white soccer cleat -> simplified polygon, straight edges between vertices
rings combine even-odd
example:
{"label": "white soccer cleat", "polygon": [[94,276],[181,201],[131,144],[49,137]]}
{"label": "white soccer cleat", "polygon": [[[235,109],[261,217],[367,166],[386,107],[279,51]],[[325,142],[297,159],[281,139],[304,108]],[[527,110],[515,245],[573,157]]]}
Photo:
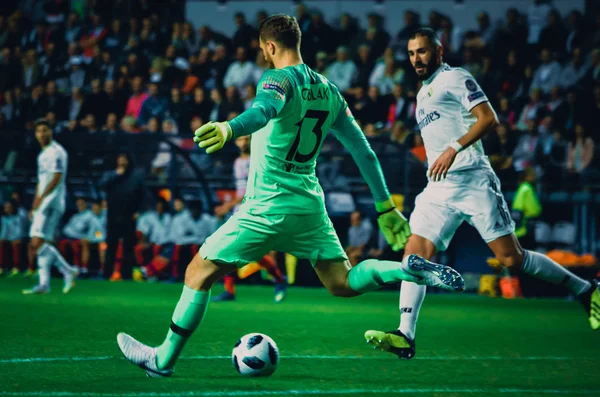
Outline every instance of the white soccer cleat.
{"label": "white soccer cleat", "polygon": [[64,284],[63,291],[62,289],[63,294],[68,294],[72,289],[75,285],[74,279],[78,276],[78,270],[74,270],[74,271],[64,276]]}
{"label": "white soccer cleat", "polygon": [[30,289],[26,289],[22,290],[22,294],[27,295],[42,294],[46,294],[50,293],[50,287],[48,286],[40,285],[36,285],[36,286]]}
{"label": "white soccer cleat", "polygon": [[156,364],[156,359],[157,349],[143,344],[127,334],[121,332],[117,336],[117,342],[122,353],[132,364],[136,365],[145,370],[148,377],[170,377],[174,371],[172,370],[159,369]]}
{"label": "white soccer cleat", "polygon": [[464,291],[465,287],[465,282],[462,276],[455,270],[449,267],[431,262],[415,254],[411,254],[404,259],[402,263],[402,267],[404,271],[418,279],[417,284],[438,287],[449,291],[453,291],[457,292]]}

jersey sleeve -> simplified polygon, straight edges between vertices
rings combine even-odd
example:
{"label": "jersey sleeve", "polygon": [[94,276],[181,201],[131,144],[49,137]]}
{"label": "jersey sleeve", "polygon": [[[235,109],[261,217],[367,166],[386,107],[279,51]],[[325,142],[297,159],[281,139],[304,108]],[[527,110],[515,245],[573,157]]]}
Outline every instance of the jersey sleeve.
{"label": "jersey sleeve", "polygon": [[58,150],[54,150],[51,159],[48,163],[49,168],[47,171],[50,173],[61,173],[61,174],[65,173],[67,165],[66,156],[62,151]]}
{"label": "jersey sleeve", "polygon": [[257,85],[257,93],[252,105],[250,108],[229,122],[232,129],[233,137],[237,137],[254,133],[264,127],[270,120],[278,115],[294,93],[291,79],[284,70],[273,69],[265,72]]}
{"label": "jersey sleeve", "polygon": [[332,131],[340,142],[348,149],[357,165],[363,177],[367,183],[373,195],[375,202],[379,202],[387,200],[390,196],[379,161],[351,112],[345,100],[339,95],[340,99],[343,104],[339,113],[332,126]]}
{"label": "jersey sleeve", "polygon": [[467,111],[471,111],[476,106],[489,100],[479,85],[470,73],[463,69],[455,69],[448,72],[448,77],[446,87],[448,95],[462,104]]}

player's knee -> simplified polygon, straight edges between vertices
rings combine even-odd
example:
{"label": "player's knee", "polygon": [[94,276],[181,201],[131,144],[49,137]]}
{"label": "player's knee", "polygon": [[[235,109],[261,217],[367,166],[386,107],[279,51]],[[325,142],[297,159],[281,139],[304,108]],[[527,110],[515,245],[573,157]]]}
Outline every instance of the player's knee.
{"label": "player's knee", "polygon": [[43,240],[38,237],[33,237],[30,242],[30,246],[32,251],[36,252],[40,249],[44,242],[44,240]]}
{"label": "player's knee", "polygon": [[330,285],[327,287],[329,292],[334,296],[337,297],[350,297],[356,295],[354,291],[349,288],[346,284],[339,283],[335,283],[335,284]]}
{"label": "player's knee", "polygon": [[198,253],[192,260],[186,269],[185,280],[185,285],[193,289],[208,291],[219,278],[235,269],[235,266],[222,264],[218,266],[211,261],[203,259]]}
{"label": "player's knee", "polygon": [[501,253],[496,254],[496,259],[504,266],[516,270],[520,268],[523,262],[523,254],[522,250],[516,250],[511,252]]}

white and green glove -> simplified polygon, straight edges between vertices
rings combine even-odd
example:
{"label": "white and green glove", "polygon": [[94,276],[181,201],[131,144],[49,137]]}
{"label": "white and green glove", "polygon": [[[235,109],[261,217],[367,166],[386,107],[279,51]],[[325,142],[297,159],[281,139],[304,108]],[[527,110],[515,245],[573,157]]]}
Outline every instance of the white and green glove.
{"label": "white and green glove", "polygon": [[383,202],[376,202],[375,205],[376,209],[379,214],[377,221],[380,229],[383,233],[387,241],[394,251],[399,251],[405,246],[411,234],[409,223],[400,211],[396,208],[394,203],[391,198]]}
{"label": "white and green glove", "polygon": [[228,122],[209,122],[195,131],[193,141],[197,143],[200,148],[205,148],[207,154],[211,154],[221,149],[227,141],[232,138],[232,130]]}

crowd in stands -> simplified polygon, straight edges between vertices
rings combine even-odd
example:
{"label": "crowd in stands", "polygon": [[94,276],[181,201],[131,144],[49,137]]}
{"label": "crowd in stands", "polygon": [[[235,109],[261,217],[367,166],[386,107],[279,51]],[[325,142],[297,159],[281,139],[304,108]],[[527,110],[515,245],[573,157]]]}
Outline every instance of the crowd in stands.
{"label": "crowd in stands", "polygon": [[[103,162],[107,151],[141,135],[166,134],[172,143],[186,150],[193,149],[192,132],[207,121],[231,119],[249,107],[256,93],[256,83],[267,66],[259,47],[257,26],[268,14],[263,10],[254,15],[236,14],[233,22],[237,28],[232,37],[227,37],[211,26],[196,27],[183,16],[183,0],[150,1],[96,0],[85,1],[47,0],[34,2],[5,0],[0,8],[0,161],[5,162],[15,153],[14,167],[32,167],[37,145],[33,139],[32,124],[38,117],[48,119],[57,140],[69,150],[71,167],[83,167]],[[600,15],[586,15],[577,9],[562,15],[547,1],[531,0],[527,14],[511,9],[495,19],[484,11],[477,14],[477,28],[469,31],[454,23],[451,17],[435,10],[426,15],[406,10],[395,31],[385,30],[382,15],[369,13],[366,26],[360,26],[355,15],[343,14],[336,20],[325,20],[320,12],[298,3],[295,13],[303,34],[302,53],[304,61],[339,87],[361,127],[381,157],[401,147],[423,173],[427,162],[415,117],[415,98],[420,85],[406,55],[406,44],[411,33],[421,25],[435,29],[444,47],[444,60],[453,66],[463,66],[478,80],[497,112],[501,124],[484,138],[485,148],[504,185],[516,187],[519,173],[534,166],[543,185],[596,186],[600,181],[600,149],[596,118],[600,113]],[[171,156],[159,142],[146,139],[134,141],[149,152],[137,160],[150,174],[159,175],[167,169]],[[238,151],[231,142],[220,155],[209,158],[196,150],[191,158],[209,175],[227,175]],[[354,167],[331,168],[325,155],[319,169],[330,173],[322,180],[335,180],[337,173],[358,172]],[[23,208],[6,205],[3,222]],[[323,151],[339,153],[336,141],[326,141]],[[386,174],[397,171],[397,163],[382,161]],[[87,153],[82,163],[75,153]],[[2,240],[11,240],[2,233]]]}

